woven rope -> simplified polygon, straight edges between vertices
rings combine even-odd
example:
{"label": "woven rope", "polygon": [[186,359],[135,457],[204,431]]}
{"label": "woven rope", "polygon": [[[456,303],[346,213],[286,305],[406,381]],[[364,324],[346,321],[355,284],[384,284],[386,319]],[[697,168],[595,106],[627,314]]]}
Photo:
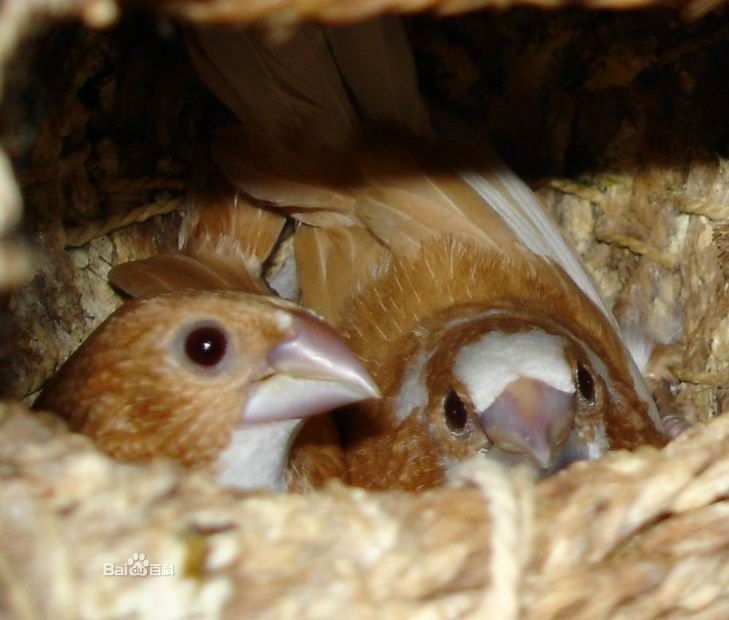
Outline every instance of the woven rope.
{"label": "woven rope", "polygon": [[720,387],[718,386],[729,385],[729,372],[707,372],[693,371],[682,368],[671,368],[672,371],[676,378],[682,382],[693,383],[698,385],[713,386]]}
{"label": "woven rope", "polygon": [[678,206],[681,211],[688,214],[704,216],[710,219],[718,221],[729,220],[729,205],[723,205],[704,200],[685,200],[679,202]]}
{"label": "woven rope", "polygon": [[622,247],[636,254],[659,264],[668,269],[675,269],[678,265],[678,261],[676,257],[668,253],[662,251],[647,243],[636,238],[621,234],[603,231],[596,231],[595,238],[602,242]]}
{"label": "woven rope", "polygon": [[[334,23],[345,23],[362,20],[387,13],[408,13],[431,12],[441,15],[450,15],[490,8],[504,9],[519,6],[531,6],[544,8],[575,7],[599,9],[618,9],[656,6],[655,0],[580,0],[576,3],[568,0],[375,0],[360,2],[353,2],[349,0],[260,0],[253,2],[246,0],[210,0],[203,2],[196,0],[147,0],[147,6],[159,9],[178,17],[199,22],[241,22],[264,21],[273,26],[287,27],[296,22],[311,19]],[[689,16],[697,18],[719,5],[719,0],[673,0],[670,4],[685,11]]]}
{"label": "woven rope", "polygon": [[496,462],[474,459],[460,466],[454,474],[459,482],[474,484],[480,491],[486,501],[492,521],[489,546],[492,552],[490,565],[491,585],[486,592],[481,605],[471,616],[474,620],[487,617],[489,611],[498,610],[502,620],[513,620],[519,617],[520,607],[520,593],[524,569],[530,557],[533,534],[534,502],[532,481],[524,470],[508,470]]}
{"label": "woven rope", "polygon": [[113,216],[103,221],[91,222],[82,226],[66,229],[65,247],[80,247],[95,239],[131,225],[143,222],[153,217],[170,213],[180,209],[184,206],[184,198],[174,198],[169,200],[147,204]]}
{"label": "woven rope", "polygon": [[[725,618],[729,602],[729,418],[722,417],[688,431],[663,450],[647,449],[634,453],[613,453],[599,461],[582,463],[536,484],[517,470],[506,470],[498,464],[475,460],[460,468],[455,486],[420,495],[366,492],[337,485],[305,497],[295,495],[235,497],[193,474],[166,466],[128,467],[97,453],[88,439],[68,433],[56,419],[55,429],[44,428],[40,414],[29,415],[16,405],[4,419],[0,405],[0,532],[14,543],[7,550],[25,562],[13,574],[1,575],[16,591],[15,607],[37,609],[44,605],[87,610],[87,615],[148,609],[152,583],[196,610],[213,600],[234,605],[229,617],[454,617],[549,620],[608,618]],[[193,579],[181,573],[176,581],[110,580],[100,569],[103,563],[139,550],[158,561],[179,561],[190,553],[187,531],[207,522],[212,533],[199,543],[217,567],[224,557],[225,570],[199,568]],[[52,573],[57,592],[32,586],[50,577]],[[50,558],[68,558],[69,566],[48,563]],[[11,506],[26,507],[22,523]],[[212,586],[224,582],[227,586],[212,593]]]}

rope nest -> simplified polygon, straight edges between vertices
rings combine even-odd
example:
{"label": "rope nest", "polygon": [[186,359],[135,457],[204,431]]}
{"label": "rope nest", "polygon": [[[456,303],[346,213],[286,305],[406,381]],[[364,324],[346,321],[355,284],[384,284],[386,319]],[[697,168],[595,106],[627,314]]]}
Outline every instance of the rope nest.
{"label": "rope nest", "polygon": [[[664,449],[612,454],[597,462],[582,463],[539,483],[520,470],[473,462],[463,465],[453,486],[422,494],[370,493],[336,484],[309,495],[240,495],[218,489],[210,478],[164,463],[136,467],[111,461],[82,436],[71,434],[51,415],[29,413],[19,402],[0,403],[0,617],[37,618],[161,617],[235,617],[290,618],[358,617],[560,618],[729,618],[729,426],[727,390],[729,373],[728,214],[725,197],[729,171],[724,161],[686,151],[685,160],[626,166],[626,174],[604,173],[578,181],[554,180],[540,192],[619,313],[630,318],[631,306],[658,322],[680,313],[685,337],[680,356],[669,356],[671,375],[682,382],[675,401],[692,420],[705,423],[689,430]],[[18,399],[30,396],[77,345],[120,302],[104,282],[108,266],[173,247],[188,170],[176,159],[155,157],[155,169],[131,170],[139,152],[103,140],[88,145],[90,118],[101,113],[80,104],[75,91],[64,95],[39,132],[30,170],[17,170],[17,181],[0,152],[0,291],[30,279],[30,253],[9,234],[20,218],[20,184],[30,213],[28,223],[44,240],[35,257],[36,279],[10,297],[11,320],[1,317],[0,324],[11,335],[0,366],[0,389]],[[505,3],[485,1],[277,2],[147,0],[147,5],[172,16],[198,20],[267,20],[269,25],[286,27],[307,16],[340,22],[391,9],[453,11]],[[42,17],[77,16],[93,27],[114,23],[124,3],[107,0],[8,0],[0,5],[0,67],[8,69],[11,53],[33,21]],[[60,80],[74,88],[98,83],[101,111],[117,109],[114,89],[98,77],[115,46],[91,34],[71,51],[75,63]],[[187,114],[177,90],[149,99],[162,151],[177,148],[163,120]],[[422,27],[413,34],[422,52],[469,67],[473,59],[452,43]],[[641,75],[609,70],[586,83],[585,99],[608,88],[613,101]],[[647,56],[642,66],[667,65],[702,49],[710,51],[718,36],[712,33],[692,44]],[[637,142],[635,126],[609,125],[619,146],[629,152]],[[544,151],[566,144],[565,127],[555,123],[557,140],[544,142]],[[714,4],[711,0],[675,3],[698,14]],[[148,577],[104,574],[132,566],[148,570]],[[152,574],[153,567],[172,569],[174,576]],[[666,98],[644,88],[643,100]],[[561,0],[536,0],[535,4],[559,5]],[[613,60],[624,59],[625,49],[615,49]],[[630,117],[638,127],[644,119],[634,112]],[[74,224],[65,226],[69,203]],[[163,73],[168,59],[155,56]],[[58,160],[62,171],[46,164]]]}
{"label": "rope nest", "polygon": [[[719,418],[705,426],[691,429],[663,450],[646,449],[636,453],[615,453],[600,461],[582,463],[538,484],[520,470],[509,470],[493,463],[466,463],[453,486],[415,496],[399,492],[369,493],[335,484],[310,495],[239,495],[222,491],[208,478],[164,462],[145,467],[120,464],[99,453],[87,438],[68,433],[54,417],[28,413],[20,405],[6,404],[0,412],[0,539],[5,540],[0,558],[0,612],[5,618],[154,616],[162,608],[166,617],[356,618],[387,617],[534,618],[720,618],[729,612],[729,418]],[[174,576],[105,576],[105,565],[124,566],[128,558],[143,551],[151,562],[173,564]]]}
{"label": "rope nest", "polygon": [[[546,9],[570,8],[597,9],[631,9],[656,6],[655,0],[579,0],[575,2],[567,0],[378,0],[366,2],[349,2],[341,0],[260,0],[253,2],[246,0],[210,0],[203,2],[199,0],[145,0],[144,4],[173,16],[197,22],[265,22],[274,27],[287,27],[299,21],[314,20],[332,23],[346,23],[359,21],[389,13],[407,14],[429,12],[444,16],[461,14],[466,12],[492,8],[503,10],[517,6],[533,6]],[[674,0],[660,5],[682,9],[689,18],[697,18],[721,5],[722,0]]]}

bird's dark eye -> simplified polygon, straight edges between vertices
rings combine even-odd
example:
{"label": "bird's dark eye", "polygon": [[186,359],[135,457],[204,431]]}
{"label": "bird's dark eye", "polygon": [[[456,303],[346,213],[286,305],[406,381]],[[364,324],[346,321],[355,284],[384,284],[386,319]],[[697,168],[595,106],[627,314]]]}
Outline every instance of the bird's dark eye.
{"label": "bird's dark eye", "polygon": [[220,363],[224,356],[228,345],[227,335],[220,328],[212,326],[204,326],[195,328],[186,336],[184,346],[185,353],[190,361],[197,365],[207,368],[210,368]]}
{"label": "bird's dark eye", "polygon": [[594,380],[590,372],[583,367],[580,363],[577,368],[577,382],[580,395],[587,401],[591,403],[595,400],[595,389]]}
{"label": "bird's dark eye", "polygon": [[448,428],[453,432],[461,432],[465,427],[468,420],[468,415],[464,404],[461,399],[455,391],[451,390],[445,400],[444,405],[444,414]]}

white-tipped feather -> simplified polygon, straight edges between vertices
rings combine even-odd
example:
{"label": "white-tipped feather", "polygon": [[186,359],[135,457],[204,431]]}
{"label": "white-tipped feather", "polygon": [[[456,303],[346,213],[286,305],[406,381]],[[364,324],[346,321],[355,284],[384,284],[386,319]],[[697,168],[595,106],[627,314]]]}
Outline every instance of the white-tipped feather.
{"label": "white-tipped feather", "polygon": [[621,329],[624,344],[632,357],[638,370],[644,375],[646,374],[653,349],[656,343],[646,335],[643,331],[636,327],[629,327]]}
{"label": "white-tipped feather", "polygon": [[592,278],[587,272],[572,248],[567,244],[557,226],[544,210],[531,190],[514,174],[494,158],[493,168],[489,172],[488,177],[472,171],[462,173],[463,178],[482,195],[489,205],[495,209],[514,232],[519,240],[532,252],[549,258],[562,267],[579,288],[584,292],[612,323],[617,327],[614,317],[599,293]]}

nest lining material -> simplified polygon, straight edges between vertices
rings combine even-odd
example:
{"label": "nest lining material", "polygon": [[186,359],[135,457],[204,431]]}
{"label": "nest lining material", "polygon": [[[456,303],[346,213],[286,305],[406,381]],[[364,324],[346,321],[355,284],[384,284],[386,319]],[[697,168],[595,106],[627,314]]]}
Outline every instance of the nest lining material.
{"label": "nest lining material", "polygon": [[[521,472],[488,465],[463,467],[463,485],[417,496],[395,493],[373,494],[336,485],[310,496],[242,497],[217,489],[208,478],[165,464],[137,467],[114,463],[52,418],[28,414],[20,405],[7,403],[0,414],[0,617],[117,617],[124,614],[157,617],[162,606],[170,616],[354,617],[653,618],[728,618],[729,540],[727,505],[729,421],[723,416],[686,434],[664,450],[612,455],[597,463],[584,463],[537,485]],[[18,167],[32,233],[44,236],[35,254],[37,275],[32,284],[11,295],[4,329],[13,334],[0,375],[4,391],[18,398],[31,394],[119,301],[104,282],[108,266],[173,247],[177,220],[171,215],[105,234],[130,218],[173,208],[182,200],[186,166],[171,124],[155,137],[155,166],[129,169],[136,147],[101,137],[87,146],[88,127],[118,115],[131,42],[77,31],[60,81],[74,90],[93,82],[101,94],[95,111],[70,92],[39,129],[29,168]],[[693,419],[704,422],[729,409],[726,387],[729,367],[729,294],[725,272],[727,167],[723,159],[683,146],[682,125],[659,148],[677,140],[681,158],[641,160],[652,99],[663,96],[640,84],[644,116],[632,108],[604,145],[607,170],[575,179],[552,179],[540,192],[620,315],[669,332],[679,316],[684,336],[673,369],[682,381],[675,403]],[[0,28],[0,53],[36,11],[76,13],[111,2],[24,3],[9,1],[0,8],[0,26],[12,10],[17,28]],[[104,563],[120,564],[141,551],[153,561],[175,564],[175,577],[104,577]],[[413,32],[422,52],[440,57],[445,66],[464,58],[451,37],[446,45],[425,26]],[[10,176],[0,174],[0,224],[6,232],[18,217],[17,189]],[[189,79],[174,51],[158,64],[179,83]],[[156,119],[185,114],[184,104],[151,106]],[[62,153],[69,184],[43,164]],[[565,143],[564,127],[557,121],[550,145],[556,154]],[[2,258],[0,274],[8,284],[23,274]],[[692,93],[691,74],[704,57],[674,68],[688,74],[685,97]],[[630,81],[617,85],[614,71],[606,89],[626,88],[626,98],[636,97]],[[155,82],[144,66],[128,79]],[[159,3],[205,9],[222,3]],[[525,143],[495,116],[513,144]],[[607,54],[607,60],[624,55],[628,44]],[[105,68],[115,62],[119,68],[112,80]],[[169,100],[185,99],[172,89]],[[164,90],[151,100],[165,101]],[[586,90],[600,89],[588,80]]]}
{"label": "nest lining material", "polygon": [[[68,433],[55,418],[27,414],[21,406],[7,404],[0,414],[0,472],[0,538],[5,541],[0,563],[0,614],[16,618],[117,617],[257,617],[266,618],[367,617],[560,618],[721,618],[729,612],[729,417],[691,430],[662,451],[647,448],[633,454],[614,453],[599,461],[584,463],[536,485],[523,471],[482,462],[464,465],[454,486],[425,494],[369,493],[335,484],[311,495],[253,495],[245,499],[217,488],[209,478],[163,463],[146,467],[117,464],[98,452],[87,438]],[[120,565],[140,550],[154,562],[174,563],[175,577],[105,577],[104,564]]]}

